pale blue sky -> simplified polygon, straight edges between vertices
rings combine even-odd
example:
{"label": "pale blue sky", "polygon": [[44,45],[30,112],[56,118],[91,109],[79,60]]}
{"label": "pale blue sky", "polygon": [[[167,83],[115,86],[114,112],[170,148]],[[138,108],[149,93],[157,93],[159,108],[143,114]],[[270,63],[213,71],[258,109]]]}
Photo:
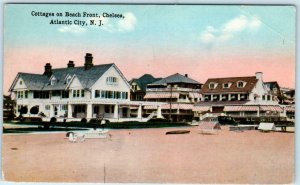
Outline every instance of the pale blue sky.
{"label": "pale blue sky", "polygon": [[[26,72],[41,73],[45,62],[52,62],[54,67],[64,67],[66,61],[70,59],[81,62],[85,52],[92,52],[97,64],[115,62],[121,69],[128,79],[140,76],[146,72],[161,77],[170,75],[177,72],[182,73],[190,73],[194,79],[204,83],[207,78],[225,76],[243,76],[252,75],[257,71],[262,71],[266,74],[265,79],[271,81],[277,81],[284,86],[294,87],[295,63],[295,6],[264,6],[212,5],[110,5],[38,4],[13,4],[5,6],[4,27],[4,34],[5,64],[4,73],[7,73],[8,84],[3,87],[5,91],[18,71]],[[42,17],[32,16],[31,11],[42,12],[64,12],[121,13],[125,15],[125,19],[104,19],[104,27],[51,25],[49,23],[51,19],[89,21],[88,18]],[[37,66],[24,71],[29,62],[34,62]],[[164,70],[159,66],[169,66]]]}

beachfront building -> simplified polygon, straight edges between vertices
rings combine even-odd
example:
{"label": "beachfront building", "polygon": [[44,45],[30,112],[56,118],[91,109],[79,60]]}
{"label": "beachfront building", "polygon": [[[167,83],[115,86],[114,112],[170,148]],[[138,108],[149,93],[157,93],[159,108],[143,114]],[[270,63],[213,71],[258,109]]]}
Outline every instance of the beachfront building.
{"label": "beachfront building", "polygon": [[279,105],[276,95],[264,84],[263,79],[263,73],[257,72],[255,76],[241,77],[217,78],[212,78],[208,79],[201,90],[201,93],[203,97],[203,100],[195,104],[193,110],[195,114],[195,117],[201,120],[207,117],[215,115],[226,115],[238,118],[246,118],[251,121],[252,118],[254,120],[258,118],[264,121],[273,120],[277,120],[285,116],[285,107]]}
{"label": "beachfront building", "polygon": [[161,79],[162,78],[155,78],[150,74],[145,74],[138,78],[133,78],[133,79],[129,81],[129,83],[131,87],[131,94],[130,99],[133,101],[144,101],[144,97],[146,94],[146,88],[148,84],[152,83]]}
{"label": "beachfront building", "polygon": [[[189,78],[187,74],[183,75],[177,73],[172,75],[165,78],[159,80],[147,85],[146,92],[144,99],[148,102],[163,102],[167,103],[163,105],[161,107],[163,117],[175,121],[191,121],[193,117],[193,111],[192,111],[194,103],[200,101],[201,97],[200,90],[202,84],[195,80]],[[157,107],[148,105],[150,106],[144,106],[145,113],[149,114],[154,111]]]}
{"label": "beachfront building", "polygon": [[[118,122],[121,121],[147,121],[147,119],[142,117],[142,106],[149,105],[157,107],[155,111],[157,117],[161,117],[159,107],[163,104],[156,102],[130,101],[130,94],[131,88],[128,82],[116,65],[112,63],[111,64],[93,65],[93,54],[87,53],[85,57],[85,61],[84,66],[76,67],[73,61],[69,61],[66,68],[53,69],[50,63],[45,64],[45,69],[44,74],[18,73],[11,86],[10,91],[16,100],[16,105],[15,112],[17,117],[21,114],[25,117],[43,117],[43,120],[50,120],[53,116],[59,120],[74,121],[79,121],[84,118],[88,120],[101,117],[110,121]],[[136,107],[137,113],[136,117],[130,117],[130,113],[131,107]]]}
{"label": "beachfront building", "polygon": [[14,109],[15,101],[11,99],[11,96],[8,96],[4,95],[3,98],[3,120],[10,120],[14,118]]}

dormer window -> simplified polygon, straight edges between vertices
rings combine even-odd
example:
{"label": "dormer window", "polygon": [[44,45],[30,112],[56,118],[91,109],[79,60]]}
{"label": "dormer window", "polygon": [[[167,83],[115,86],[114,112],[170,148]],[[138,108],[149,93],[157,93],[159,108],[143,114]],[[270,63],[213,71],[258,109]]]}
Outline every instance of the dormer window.
{"label": "dormer window", "polygon": [[224,83],[223,86],[223,88],[227,89],[228,88],[229,88],[231,84],[229,83]]}
{"label": "dormer window", "polygon": [[237,87],[239,88],[243,88],[246,84],[246,82],[240,81],[237,82]]}
{"label": "dormer window", "polygon": [[50,84],[53,85],[57,84],[56,83],[56,79],[54,78],[52,79],[51,80]]}
{"label": "dormer window", "polygon": [[118,83],[118,79],[115,77],[107,77],[106,80],[107,84],[117,84]]}
{"label": "dormer window", "polygon": [[50,79],[50,85],[55,85],[57,82],[57,80],[53,75]]}
{"label": "dormer window", "polygon": [[66,81],[67,84],[69,84],[71,80],[71,76],[69,76]]}
{"label": "dormer window", "polygon": [[216,88],[218,84],[217,83],[213,83],[213,82],[209,84],[209,89],[215,89]]}

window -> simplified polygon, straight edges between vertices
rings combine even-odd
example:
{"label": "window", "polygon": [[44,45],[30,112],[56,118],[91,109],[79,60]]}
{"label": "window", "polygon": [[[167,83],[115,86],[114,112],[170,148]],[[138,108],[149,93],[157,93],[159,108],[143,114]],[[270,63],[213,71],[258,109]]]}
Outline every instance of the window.
{"label": "window", "polygon": [[72,94],[74,98],[84,97],[84,90],[72,90]]}
{"label": "window", "polygon": [[128,93],[126,92],[121,92],[122,97],[120,98],[123,99],[127,99],[128,97]]}
{"label": "window", "polygon": [[62,91],[62,98],[69,98],[69,91]]}
{"label": "window", "polygon": [[113,97],[113,91],[107,91],[107,98],[112,99]]}
{"label": "window", "polygon": [[101,91],[101,98],[106,98],[106,91]]}
{"label": "window", "polygon": [[237,87],[239,88],[243,88],[245,84],[244,82],[240,81],[238,82],[237,83]]}
{"label": "window", "polygon": [[65,110],[64,111],[68,110],[68,105],[66,104],[62,105],[61,106],[61,110]]}
{"label": "window", "polygon": [[27,99],[28,97],[28,91],[24,91],[25,94],[24,97],[25,98]]}
{"label": "window", "polygon": [[23,84],[22,80],[20,80],[19,83],[21,86]]}
{"label": "window", "polygon": [[228,83],[224,83],[223,86],[223,88],[229,88],[230,84]]}
{"label": "window", "polygon": [[215,83],[210,83],[209,85],[209,89],[215,89],[217,86],[217,84]]}
{"label": "window", "polygon": [[61,96],[61,92],[59,91],[52,91],[52,95],[53,97],[60,96]]}
{"label": "window", "polygon": [[105,105],[105,113],[110,113],[110,106],[109,105]]}
{"label": "window", "polygon": [[79,113],[85,113],[86,109],[86,106],[84,105],[78,105],[74,106],[74,112]]}
{"label": "window", "polygon": [[95,98],[99,98],[100,96],[100,90],[95,90]]}
{"label": "window", "polygon": [[17,99],[23,99],[23,98],[27,99],[28,97],[28,91],[17,91]]}
{"label": "window", "polygon": [[118,81],[116,77],[107,77],[106,80],[107,84],[117,84],[117,80]]}
{"label": "window", "polygon": [[132,89],[135,90],[137,90],[137,85],[132,85]]}
{"label": "window", "polygon": [[50,82],[50,85],[55,85],[57,81],[55,77],[53,77]]}
{"label": "window", "polygon": [[120,92],[116,91],[114,91],[114,92],[114,99],[120,99],[120,95],[121,97]]}

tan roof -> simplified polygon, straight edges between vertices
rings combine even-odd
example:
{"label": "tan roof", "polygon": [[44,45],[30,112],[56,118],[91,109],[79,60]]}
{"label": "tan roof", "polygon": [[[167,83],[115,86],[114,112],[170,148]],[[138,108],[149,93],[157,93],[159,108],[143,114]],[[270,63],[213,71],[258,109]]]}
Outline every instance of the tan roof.
{"label": "tan roof", "polygon": [[[193,109],[193,105],[191,104],[179,104],[181,103],[175,104],[175,103],[171,105],[171,109],[176,109],[187,110],[191,110]],[[161,109],[164,110],[166,109],[170,109],[170,104],[163,104],[162,106],[161,104]],[[148,106],[144,106],[144,109],[157,109],[157,106],[147,105]]]}
{"label": "tan roof", "polygon": [[[257,81],[256,77],[254,76],[251,76],[247,77],[238,77],[220,78],[214,78],[208,79],[201,89],[201,93],[220,93],[239,92],[251,92],[255,85]],[[245,86],[241,88],[237,87],[237,83],[240,81],[246,82]],[[213,89],[209,89],[209,84],[211,83],[217,83],[217,86]],[[227,84],[225,83],[230,83],[232,84],[228,87],[230,88],[223,88],[223,84]]]}

